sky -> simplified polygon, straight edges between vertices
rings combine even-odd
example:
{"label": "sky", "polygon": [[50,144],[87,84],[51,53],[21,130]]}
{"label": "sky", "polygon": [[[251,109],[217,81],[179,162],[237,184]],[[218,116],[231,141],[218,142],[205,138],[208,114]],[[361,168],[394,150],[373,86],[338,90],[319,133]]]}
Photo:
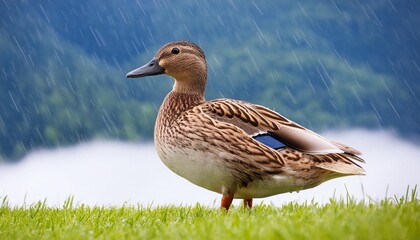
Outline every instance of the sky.
{"label": "sky", "polygon": [[[38,150],[31,153],[18,163],[0,163],[0,201],[6,196],[10,206],[28,205],[45,200],[47,205],[55,207],[63,206],[65,201],[70,197],[74,197],[74,203],[78,205],[83,204],[93,206],[105,206],[140,205],[144,206],[179,205],[194,205],[198,203],[213,207],[220,206],[220,194],[214,193],[197,186],[171,172],[159,159],[151,143],[147,144],[97,140],[91,142],[63,148]],[[372,131],[360,129],[332,131],[321,134],[326,138],[345,143],[361,151],[366,162],[363,166],[368,175],[346,177],[330,180],[313,189],[303,190],[298,193],[286,193],[267,198],[253,200],[258,204],[262,203],[280,206],[291,201],[302,202],[313,200],[321,204],[328,202],[331,197],[340,198],[346,196],[346,192],[360,200],[369,200],[378,201],[387,197],[404,196],[409,185],[412,189],[416,184],[420,186],[420,146],[399,138],[390,131],[380,130]],[[235,205],[241,204],[239,200],[234,200]]]}

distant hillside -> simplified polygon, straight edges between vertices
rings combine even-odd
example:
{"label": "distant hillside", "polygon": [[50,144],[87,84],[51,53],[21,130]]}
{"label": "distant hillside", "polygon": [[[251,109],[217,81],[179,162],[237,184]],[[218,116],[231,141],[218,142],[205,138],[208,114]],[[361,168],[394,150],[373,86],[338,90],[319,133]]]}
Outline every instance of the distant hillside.
{"label": "distant hillside", "polygon": [[365,1],[237,1],[185,1],[174,3],[170,1],[142,1],[114,0],[37,1],[17,0],[0,2],[0,85],[0,159],[16,159],[34,148],[65,145],[100,137],[130,140],[151,140],[157,110],[165,94],[170,90],[172,82],[164,76],[130,81],[125,78],[126,72],[148,61],[162,44],[176,40],[190,40],[199,44],[206,53],[209,66],[209,82],[207,98],[229,97],[263,104],[314,130],[347,127],[392,128],[403,136],[418,138],[420,134],[420,100],[420,43],[420,1],[369,0]]}

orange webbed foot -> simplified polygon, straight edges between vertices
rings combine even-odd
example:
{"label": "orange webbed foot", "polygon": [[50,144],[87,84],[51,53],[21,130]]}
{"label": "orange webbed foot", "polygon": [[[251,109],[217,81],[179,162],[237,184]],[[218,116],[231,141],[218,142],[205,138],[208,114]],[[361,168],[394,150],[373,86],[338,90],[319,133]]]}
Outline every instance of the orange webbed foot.
{"label": "orange webbed foot", "polygon": [[224,209],[229,210],[229,206],[230,207],[234,197],[233,195],[223,195],[222,197],[221,204],[221,208],[226,208]]}

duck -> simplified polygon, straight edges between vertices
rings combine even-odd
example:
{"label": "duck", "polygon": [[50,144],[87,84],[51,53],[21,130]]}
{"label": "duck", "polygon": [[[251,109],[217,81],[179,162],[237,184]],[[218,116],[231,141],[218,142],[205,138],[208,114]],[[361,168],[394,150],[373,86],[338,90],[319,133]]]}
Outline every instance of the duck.
{"label": "duck", "polygon": [[206,101],[205,94],[208,73],[205,54],[197,44],[189,41],[169,42],[162,46],[148,63],[129,72],[126,78],[137,78],[165,74],[175,79],[173,88],[165,97],[157,115],[154,131],[154,143],[158,156],[170,170],[194,184],[211,191],[222,194],[220,208],[228,210],[234,199],[243,199],[244,208],[252,208],[253,199],[312,188],[328,180],[339,177],[354,175],[366,175],[360,163],[366,162],[360,157],[361,152],[347,145],[329,140],[310,130],[263,106],[243,101],[224,98]]}

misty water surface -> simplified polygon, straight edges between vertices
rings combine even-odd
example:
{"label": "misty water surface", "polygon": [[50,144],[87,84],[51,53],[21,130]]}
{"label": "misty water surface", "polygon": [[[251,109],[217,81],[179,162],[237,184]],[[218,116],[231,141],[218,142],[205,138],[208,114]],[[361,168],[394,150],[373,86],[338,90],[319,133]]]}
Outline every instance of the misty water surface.
{"label": "misty water surface", "polygon": [[[22,161],[16,164],[9,164],[1,163],[0,168],[0,196],[6,196],[12,205],[30,204],[37,201],[44,200],[50,205],[59,206],[70,196],[74,196],[75,202],[80,204],[97,205],[122,205],[126,203],[132,204],[155,205],[170,204],[183,205],[200,203],[212,206],[218,206],[220,195],[198,187],[175,175],[162,164],[155,152],[153,144],[140,144],[105,141],[95,141],[90,143],[65,148],[37,151],[30,154]],[[401,139],[386,131],[347,130],[345,131],[333,131],[322,134],[329,139],[340,141],[361,150],[367,163],[363,166],[367,172],[367,176],[346,177],[329,181],[313,189],[302,191],[298,193],[288,193],[255,201],[279,205],[292,201],[300,202],[314,200],[321,203],[328,202],[329,198],[335,196],[345,196],[346,191],[359,199],[368,199],[379,200],[387,197],[392,197],[396,194],[400,196],[405,194],[407,186],[413,186],[420,183],[420,175],[418,171],[420,167],[420,147]]]}

